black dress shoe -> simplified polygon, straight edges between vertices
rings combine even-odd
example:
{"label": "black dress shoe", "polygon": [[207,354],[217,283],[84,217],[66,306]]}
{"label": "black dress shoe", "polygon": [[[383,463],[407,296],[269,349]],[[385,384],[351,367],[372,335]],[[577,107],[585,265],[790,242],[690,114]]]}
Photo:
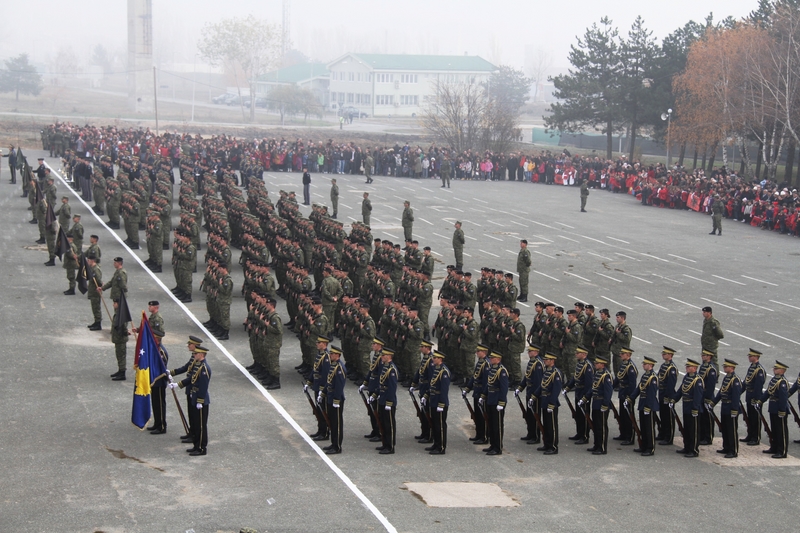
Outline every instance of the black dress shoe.
{"label": "black dress shoe", "polygon": [[729,453],[728,450],[722,449],[720,449],[716,451],[716,453],[721,454],[727,454]]}
{"label": "black dress shoe", "polygon": [[384,449],[380,451],[379,454],[384,455],[389,454],[393,454],[396,452],[392,449]]}
{"label": "black dress shoe", "polygon": [[619,441],[622,440],[629,440],[625,437],[621,436],[615,436],[617,437],[613,437],[613,440]]}
{"label": "black dress shoe", "polygon": [[724,454],[724,458],[734,458],[738,457],[738,454],[728,453],[725,456]]}
{"label": "black dress shoe", "polygon": [[[147,431],[152,431],[159,428],[155,425],[152,425],[146,428]],[[114,375],[110,376],[113,377]]]}
{"label": "black dress shoe", "polygon": [[638,453],[642,453],[643,451],[644,450],[640,448],[637,448],[633,449],[633,452]]}
{"label": "black dress shoe", "polygon": [[774,454],[775,452],[774,450],[767,448],[769,449],[763,450],[762,449],[762,453],[767,454]]}
{"label": "black dress shoe", "polygon": [[586,450],[588,452],[593,452],[598,451],[598,448],[594,447],[591,447]]}
{"label": "black dress shoe", "polygon": [[189,453],[190,456],[203,456],[207,455],[207,451],[204,449],[199,449]]}
{"label": "black dress shoe", "polygon": [[110,379],[113,381],[124,381],[126,380],[126,376],[124,372]]}
{"label": "black dress shoe", "polygon": [[527,444],[531,445],[535,445],[540,443],[542,441],[539,439],[535,439],[528,441]]}
{"label": "black dress shoe", "polygon": [[575,441],[575,444],[578,445],[583,445],[588,444],[589,441],[586,439],[582,439]]}
{"label": "black dress shoe", "polygon": [[315,434],[309,434],[309,437],[313,439],[321,434],[318,432],[313,433]]}
{"label": "black dress shoe", "polygon": [[156,273],[162,273],[163,271],[162,266],[160,265],[157,265],[150,267],[151,272]]}
{"label": "black dress shoe", "polygon": [[541,451],[543,452],[548,450],[549,448],[542,446],[536,449],[537,451]]}
{"label": "black dress shoe", "polygon": [[654,452],[652,451],[641,452],[641,456],[653,456],[654,454]]}
{"label": "black dress shoe", "polygon": [[[118,371],[108,376],[111,378],[117,377],[118,376],[123,373],[122,371]],[[150,430],[155,429],[155,426],[151,426],[152,427],[146,429]]]}
{"label": "black dress shoe", "polygon": [[605,451],[596,450],[592,452],[592,455],[605,455],[608,453]]}
{"label": "black dress shoe", "polygon": [[489,447],[487,448],[485,448],[481,450],[481,451],[485,453],[490,451],[494,449],[495,448]]}
{"label": "black dress shoe", "polygon": [[671,445],[674,443],[671,441],[663,441],[663,440],[658,442],[658,445]]}
{"label": "black dress shoe", "polygon": [[578,440],[581,438],[579,435],[575,435],[568,438],[568,439],[573,441]]}
{"label": "black dress shoe", "polygon": [[624,441],[626,442],[621,442],[620,445],[625,446],[627,446],[634,445],[634,441]]}
{"label": "black dress shoe", "polygon": [[186,450],[187,453],[190,453],[195,452],[200,450],[200,448],[194,447],[193,448],[187,449]]}
{"label": "black dress shoe", "polygon": [[339,448],[335,448],[327,450],[324,452],[328,455],[340,454],[341,453],[341,449]]}
{"label": "black dress shoe", "polygon": [[774,459],[782,459],[787,458],[787,455],[785,454],[775,454],[771,456]]}
{"label": "black dress shoe", "polygon": [[795,439],[797,440],[793,440],[793,443],[797,443],[800,444],[800,439]]}
{"label": "black dress shoe", "polygon": [[328,440],[329,436],[326,434],[321,434],[317,436],[312,438],[312,440],[317,441],[321,441]]}
{"label": "black dress shoe", "polygon": [[684,456],[684,457],[689,458],[695,458],[699,456],[699,454],[695,453],[691,452],[693,453],[686,453]]}
{"label": "black dress shoe", "polygon": [[751,446],[757,446],[761,444],[759,443],[761,442],[752,440],[746,442],[746,445]]}
{"label": "black dress shoe", "polygon": [[430,446],[423,449],[426,451],[430,451],[429,452],[439,448],[434,446]]}
{"label": "black dress shoe", "polygon": [[533,437],[528,435],[524,436],[519,439],[523,441],[528,441],[533,440]]}
{"label": "black dress shoe", "polygon": [[74,295],[76,294],[74,289],[69,289],[65,291],[62,293],[65,295]]}
{"label": "black dress shoe", "polygon": [[684,454],[688,453],[688,450],[684,448],[682,448],[675,451],[675,452],[679,454]]}
{"label": "black dress shoe", "polygon": [[323,451],[331,450],[331,449],[335,448],[335,445],[333,444],[331,444],[322,448]]}
{"label": "black dress shoe", "polygon": [[378,436],[371,437],[369,438],[369,442],[381,442],[381,438],[378,434]]}
{"label": "black dress shoe", "polygon": [[751,441],[752,439],[748,437],[744,437],[746,438],[740,438],[739,440],[740,442],[744,442],[746,443]]}
{"label": "black dress shoe", "polygon": [[481,440],[477,440],[472,442],[473,445],[484,445],[489,443],[488,439],[483,439]]}
{"label": "black dress shoe", "polygon": [[487,456],[491,456],[502,455],[502,451],[494,449],[492,449],[486,453]]}
{"label": "black dress shoe", "polygon": [[558,450],[554,448],[550,448],[552,449],[547,450],[542,454],[544,455],[554,455],[558,454]]}
{"label": "black dress shoe", "polygon": [[432,443],[433,441],[433,440],[429,438],[430,439],[421,439],[417,442],[422,443]]}
{"label": "black dress shoe", "polygon": [[445,450],[441,449],[435,449],[431,451],[428,453],[431,455],[443,455],[445,454]]}
{"label": "black dress shoe", "polygon": [[700,440],[698,444],[703,446],[710,445],[711,443],[711,441],[707,440]]}
{"label": "black dress shoe", "polygon": [[152,435],[165,434],[167,433],[166,429],[157,429],[150,432]]}
{"label": "black dress shoe", "polygon": [[193,442],[194,438],[193,436],[189,435],[184,435],[180,437],[180,439],[182,442],[189,443]]}

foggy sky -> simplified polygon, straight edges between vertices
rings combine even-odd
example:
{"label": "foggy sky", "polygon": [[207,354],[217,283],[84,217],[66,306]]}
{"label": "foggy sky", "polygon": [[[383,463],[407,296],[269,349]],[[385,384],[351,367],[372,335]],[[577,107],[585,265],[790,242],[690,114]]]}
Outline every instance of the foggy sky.
{"label": "foggy sky", "polygon": [[[659,40],[690,20],[701,22],[712,11],[717,21],[727,16],[741,18],[757,7],[757,0],[674,0],[668,3],[619,0],[602,2],[586,0],[557,2],[494,0],[405,0],[401,2],[384,0],[291,0],[291,39],[296,48],[314,60],[329,61],[348,51],[382,53],[479,55],[494,63],[523,69],[526,48],[545,51],[552,59],[552,73],[562,72],[568,67],[567,52],[586,28],[608,15],[624,35],[637,15],[642,15],[646,25]],[[2,11],[4,22],[0,37],[0,60],[26,51],[37,64],[44,65],[53,60],[61,47],[70,46],[81,64],[86,64],[95,45],[101,43],[112,53],[125,54],[127,4],[126,0],[92,1],[27,0],[19,2],[7,2]],[[193,62],[202,26],[218,19],[252,14],[280,25],[282,0],[153,0],[155,47],[155,63]]]}

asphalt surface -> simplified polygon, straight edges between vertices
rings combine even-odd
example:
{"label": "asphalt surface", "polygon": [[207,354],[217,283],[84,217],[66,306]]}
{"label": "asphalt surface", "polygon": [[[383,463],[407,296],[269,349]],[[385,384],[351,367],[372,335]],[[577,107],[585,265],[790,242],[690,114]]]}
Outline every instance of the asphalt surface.
{"label": "asphalt surface", "polygon": [[[62,266],[43,267],[47,252],[33,243],[38,237],[18,185],[10,186],[6,167],[0,185],[0,221],[7,229],[2,234],[2,317],[5,349],[0,357],[0,388],[2,395],[0,453],[0,531],[215,532],[251,527],[261,531],[594,531],[787,529],[800,510],[796,495],[800,446],[790,443],[788,460],[774,460],[759,452],[767,447],[742,447],[739,459],[725,460],[715,453],[721,437],[691,460],[673,452],[680,446],[659,446],[654,457],[644,458],[614,443],[605,457],[592,456],[566,439],[574,432],[566,406],[560,412],[561,434],[559,455],[545,457],[520,441],[524,424],[512,399],[506,418],[505,454],[487,458],[466,439],[473,433],[465,405],[452,393],[447,456],[429,456],[412,437],[420,430],[409,398],[400,390],[397,454],[381,457],[363,437],[370,425],[353,384],[346,386],[344,453],[329,459],[299,430],[315,431],[315,422],[293,368],[300,360],[299,344],[286,330],[281,358],[283,388],[269,395],[241,369],[251,361],[245,332],[234,326],[229,342],[208,341],[212,369],[209,456],[187,457],[174,401],[168,398],[168,434],[152,436],[129,423],[133,381],[113,382],[107,376],[117,370],[106,317],[101,332],[88,332],[92,312],[84,296],[63,296],[67,283]],[[585,213],[579,213],[579,189],[508,182],[455,182],[444,190],[438,181],[380,178],[368,186],[358,177],[340,176],[340,219],[360,218],[361,192],[371,191],[373,236],[400,241],[402,202],[410,199],[416,215],[414,237],[437,253],[436,287],[452,260],[451,238],[455,219],[464,222],[466,267],[477,275],[482,266],[514,271],[519,239],[528,238],[534,261],[528,307],[520,303],[526,327],[533,321],[533,301],[541,298],[569,307],[577,300],[627,312],[638,368],[643,355],[658,356],[663,343],[678,350],[676,364],[699,355],[700,307],[711,304],[726,333],[719,355],[737,360],[744,375],[748,347],[761,350],[768,372],[776,358],[791,366],[786,376],[793,382],[800,368],[798,318],[800,295],[794,283],[799,241],[725,220],[721,237],[709,235],[711,220],[699,214],[643,207],[631,197],[593,190]],[[175,285],[167,259],[162,274],[152,275],[134,258],[146,259],[146,250],[130,251],[118,240],[72,196],[73,213],[82,213],[86,234],[99,233],[106,279],[112,272],[111,257],[125,256],[131,313],[138,317],[149,299],[161,300],[172,368],[189,359],[184,340],[191,334],[211,339],[199,324],[208,318],[196,274],[194,301],[184,307],[165,290]],[[481,482],[497,484],[519,506],[432,508],[405,489],[406,482]],[[269,193],[275,198],[279,189],[302,191],[300,173],[266,175]],[[313,201],[329,199],[329,176],[315,174],[312,179]],[[245,302],[237,293],[231,311],[233,325],[245,320]],[[798,427],[790,420],[790,439],[800,438]],[[237,286],[244,279],[238,266],[232,273]],[[59,196],[69,189],[59,183]]]}

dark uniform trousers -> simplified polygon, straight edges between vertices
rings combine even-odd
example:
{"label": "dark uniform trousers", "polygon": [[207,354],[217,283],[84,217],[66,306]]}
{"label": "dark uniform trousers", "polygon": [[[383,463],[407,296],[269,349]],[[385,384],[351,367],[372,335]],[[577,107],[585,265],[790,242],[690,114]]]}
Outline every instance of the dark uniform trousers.
{"label": "dark uniform trousers", "polygon": [[683,414],[684,434],[684,448],[688,454],[689,453],[699,454],[699,444],[698,434],[699,416],[692,416],[692,405],[688,402],[684,402]]}
{"label": "dark uniform trousers", "polygon": [[193,437],[194,449],[206,450],[208,440],[207,427],[207,423],[209,411],[209,404],[203,403],[201,409],[197,409],[195,404],[189,407],[189,419]]}
{"label": "dark uniform trousers", "polygon": [[[321,419],[318,419],[318,426],[317,435],[329,436],[329,428],[325,420],[325,416],[322,416]],[[317,404],[319,409],[321,413],[328,416],[328,420],[330,420],[330,415],[327,403],[325,398],[323,396],[323,400]]]}
{"label": "dark uniform trousers", "polygon": [[473,410],[475,414],[476,440],[483,441],[487,440],[488,436],[487,431],[486,422],[483,416],[483,406],[480,405],[479,400],[479,396],[473,398]]}
{"label": "dark uniform trousers", "polygon": [[674,413],[667,402],[666,404],[662,402],[659,407],[660,415],[660,421],[661,421],[659,434],[660,440],[669,444],[673,443],[675,427]]}
{"label": "dark uniform trousers", "polygon": [[770,413],[770,422],[772,433],[772,439],[770,448],[775,455],[786,456],[788,447],[788,417],[786,416],[781,417],[776,413]]}
{"label": "dark uniform trousers", "polygon": [[435,412],[435,407],[433,410],[427,402],[425,405],[421,405],[420,407],[422,414],[420,418],[422,440],[428,440],[433,438],[432,433],[432,425],[433,419]]}
{"label": "dark uniform trousers", "polygon": [[[618,404],[618,405],[620,436],[623,442],[632,442],[634,438],[634,434],[632,422],[627,408],[623,407],[624,399],[620,398]],[[634,410],[635,399],[629,402],[629,409]]]}
{"label": "dark uniform trousers", "polygon": [[383,448],[394,451],[396,439],[396,406],[392,405],[390,410],[386,410],[386,404],[380,404],[379,409],[383,431],[382,440]]}
{"label": "dark uniform trousers", "polygon": [[526,414],[525,419],[527,427],[527,436],[532,437],[531,442],[536,443],[540,442],[541,437],[539,428],[534,413],[539,416],[540,421],[542,416],[539,399],[534,396],[528,396],[526,403]]}
{"label": "dark uniform trousers", "polygon": [[639,410],[639,422],[640,426],[642,443],[640,448],[642,452],[655,452],[655,420],[653,412],[646,412],[643,410]]}
{"label": "dark uniform trousers", "polygon": [[705,441],[712,442],[715,433],[714,428],[714,421],[709,411],[705,408],[704,404],[704,408],[699,415],[699,419],[698,423],[699,429],[699,441]]}
{"label": "dark uniform trousers", "polygon": [[595,451],[607,452],[608,430],[608,422],[609,412],[608,410],[594,409],[592,412],[592,418],[594,438],[593,442]]}
{"label": "dark uniform trousers", "polygon": [[[589,438],[590,428],[582,406],[577,406],[574,417],[576,425],[576,434],[579,438],[579,440],[588,440]],[[585,395],[585,390],[576,390],[575,396],[576,402]]]}
{"label": "dark uniform trousers", "polygon": [[329,416],[330,426],[330,437],[331,445],[340,450],[342,446],[343,436],[343,414],[344,400],[340,400],[338,409],[332,406],[327,406],[327,411]]}
{"label": "dark uniform trousers", "polygon": [[490,448],[497,451],[502,452],[503,447],[504,425],[504,420],[505,408],[501,411],[497,411],[497,405],[486,405],[487,414],[489,426],[489,438]]}
{"label": "dark uniform trousers", "polygon": [[431,418],[433,445],[434,449],[445,451],[447,444],[447,420],[448,406],[444,406],[441,412],[436,408],[431,409]]}
{"label": "dark uniform trousers", "polygon": [[153,412],[153,427],[157,430],[166,430],[166,387],[157,386],[153,386],[151,390],[151,401]]}
{"label": "dark uniform trousers", "polygon": [[722,449],[734,455],[738,455],[739,448],[738,431],[738,416],[734,417],[723,414],[721,419],[722,429],[722,441],[723,439]]}
{"label": "dark uniform trousers", "polygon": [[554,407],[550,413],[546,409],[543,414],[543,429],[544,427],[543,445],[546,450],[558,450],[558,407]]}
{"label": "dark uniform trousers", "polygon": [[752,403],[748,401],[747,404],[747,413],[748,417],[747,422],[747,437],[749,441],[753,441],[760,444],[761,434],[761,424],[760,413]]}

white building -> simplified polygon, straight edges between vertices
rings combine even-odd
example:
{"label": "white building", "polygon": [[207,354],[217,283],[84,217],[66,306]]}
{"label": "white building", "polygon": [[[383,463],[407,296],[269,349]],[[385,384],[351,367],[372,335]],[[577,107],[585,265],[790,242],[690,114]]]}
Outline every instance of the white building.
{"label": "white building", "polygon": [[418,116],[424,106],[435,94],[437,82],[461,82],[472,81],[480,83],[488,80],[489,76],[499,69],[479,56],[443,56],[421,55],[365,54],[348,53],[327,65],[330,76],[329,88],[330,92],[329,109],[335,111],[345,108],[352,107],[371,116]]}

